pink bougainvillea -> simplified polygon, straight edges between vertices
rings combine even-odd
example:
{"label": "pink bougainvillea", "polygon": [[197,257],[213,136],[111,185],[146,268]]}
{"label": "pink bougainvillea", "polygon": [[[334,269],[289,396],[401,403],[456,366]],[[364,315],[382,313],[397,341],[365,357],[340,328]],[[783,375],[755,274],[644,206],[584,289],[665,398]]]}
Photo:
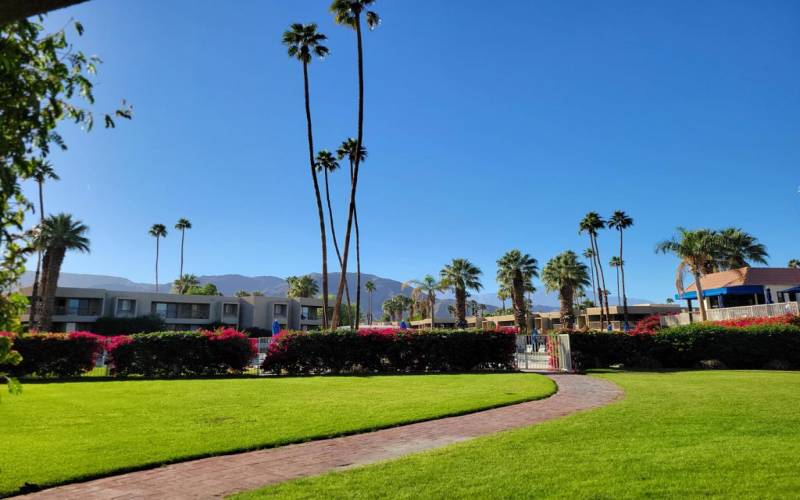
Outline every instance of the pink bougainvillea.
{"label": "pink bougainvillea", "polygon": [[744,327],[756,325],[771,325],[775,324],[779,325],[784,324],[800,324],[800,318],[791,314],[774,317],[763,317],[743,318],[728,320],[715,321],[714,324],[729,327]]}

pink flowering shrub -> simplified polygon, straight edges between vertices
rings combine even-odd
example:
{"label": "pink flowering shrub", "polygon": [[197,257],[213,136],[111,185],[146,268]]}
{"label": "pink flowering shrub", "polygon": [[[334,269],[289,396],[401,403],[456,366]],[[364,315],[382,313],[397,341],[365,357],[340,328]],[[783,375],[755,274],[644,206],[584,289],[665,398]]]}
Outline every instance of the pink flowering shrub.
{"label": "pink flowering shrub", "polygon": [[513,356],[516,346],[516,337],[503,332],[468,330],[449,330],[417,331],[392,328],[378,329],[365,328],[355,332],[322,333],[318,332],[297,332],[274,336],[262,368],[266,371],[278,374],[324,374],[350,372],[369,373],[441,372],[461,372],[479,370],[508,370],[513,368]]}
{"label": "pink flowering shrub", "polygon": [[14,338],[14,348],[22,355],[23,359],[19,365],[4,370],[15,376],[35,375],[40,376],[74,377],[91,370],[95,365],[98,357],[103,351],[103,337],[87,332],[57,333],[41,333],[16,335],[5,332],[0,335]]}
{"label": "pink flowering shrub", "polygon": [[790,314],[774,317],[739,318],[741,319],[714,321],[713,324],[723,326],[737,328],[742,328],[757,325],[796,325],[800,326],[800,317]]}

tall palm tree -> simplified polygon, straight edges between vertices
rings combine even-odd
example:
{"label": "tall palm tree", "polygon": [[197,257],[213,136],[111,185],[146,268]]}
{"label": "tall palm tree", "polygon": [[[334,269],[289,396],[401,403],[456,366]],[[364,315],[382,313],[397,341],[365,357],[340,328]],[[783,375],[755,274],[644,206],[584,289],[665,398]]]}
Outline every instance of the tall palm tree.
{"label": "tall palm tree", "polygon": [[656,253],[670,253],[679,258],[680,262],[676,271],[676,288],[681,295],[684,291],[683,274],[688,270],[693,275],[702,321],[706,321],[707,317],[701,278],[710,262],[713,262],[718,254],[721,243],[719,234],[715,231],[707,229],[693,230],[677,227],[677,235],[670,240],[666,240],[656,245]]}
{"label": "tall palm tree", "polygon": [[436,293],[444,290],[445,288],[441,282],[435,280],[434,276],[426,275],[420,280],[410,280],[402,284],[401,289],[408,287],[413,287],[416,293],[426,298],[428,305],[428,312],[430,316],[431,328],[435,328],[435,311]]}
{"label": "tall palm tree", "polygon": [[598,288],[596,284],[595,275],[595,270],[594,251],[590,248],[583,251],[583,257],[589,260],[590,264],[589,269],[592,289],[593,299],[594,302],[597,302],[597,292]]}
{"label": "tall palm tree", "polygon": [[548,291],[558,291],[559,295],[561,323],[569,329],[573,328],[574,322],[573,296],[577,291],[590,284],[586,265],[580,262],[576,254],[571,251],[566,251],[550,260],[543,269],[542,276],[542,281]]}
{"label": "tall palm tree", "polygon": [[615,229],[619,232],[619,257],[620,265],[618,271],[621,275],[624,329],[628,329],[628,309],[626,289],[623,250],[623,232],[634,224],[634,220],[623,211],[618,210],[613,213],[608,222],[608,227]]}
{"label": "tall palm tree", "polygon": [[183,270],[184,266],[184,251],[185,231],[192,228],[192,224],[189,220],[185,218],[181,218],[175,225],[175,229],[181,231],[181,241],[180,264],[179,277],[184,276]]}
{"label": "tall palm tree", "polygon": [[[327,246],[324,213],[315,165],[309,86],[308,68],[313,56],[323,58],[329,53],[329,49],[321,44],[327,39],[326,35],[317,32],[317,27],[315,23],[305,24],[295,23],[283,34],[282,43],[287,46],[288,55],[299,60],[302,64],[304,81],[304,94],[310,169],[316,200],[320,230],[322,261],[322,276],[323,328],[328,329],[328,282],[327,259]],[[341,300],[336,305],[333,315],[338,317]],[[346,280],[346,274],[343,270],[340,285]]]}
{"label": "tall palm tree", "polygon": [[296,298],[310,298],[316,296],[319,292],[319,287],[310,275],[307,275],[299,277],[295,276],[290,276],[286,278],[287,283],[289,286],[287,293],[287,297]]}
{"label": "tall palm tree", "polygon": [[[346,157],[349,161],[350,180],[352,185],[354,178],[354,170],[356,157],[358,157],[359,164],[364,162],[367,157],[367,151],[363,144],[359,147],[356,139],[352,138],[347,138],[340,146],[337,150],[337,159],[342,160]],[[356,254],[356,284],[357,288],[356,295],[356,318],[360,318],[360,287],[361,277],[360,254],[360,233],[356,200],[353,200],[353,219],[355,230]],[[347,299],[349,302],[349,291],[346,287]]]}
{"label": "tall palm tree", "polygon": [[[36,182],[38,186],[39,212],[40,220],[38,229],[41,230],[45,218],[43,190],[44,183],[48,180],[61,180],[50,163],[40,161],[35,165],[32,177]],[[29,320],[29,329],[38,329],[37,325],[36,314],[38,309],[39,295],[39,286],[42,258],[42,250],[37,250],[37,260],[31,298],[32,305]]]}
{"label": "tall palm tree", "polygon": [[155,290],[157,294],[159,292],[158,271],[159,266],[160,238],[167,236],[167,232],[166,227],[162,224],[154,224],[150,229],[148,234],[156,239],[156,249],[155,272]]}
{"label": "tall palm tree", "polygon": [[598,297],[600,301],[601,313],[601,329],[604,329],[607,320],[609,316],[608,304],[607,297],[603,292],[606,288],[603,269],[597,241],[598,231],[606,227],[605,221],[595,212],[590,212],[579,222],[579,234],[586,232],[590,238],[591,247],[594,253],[595,264],[597,272],[598,290]]}
{"label": "tall palm tree", "polygon": [[[340,267],[342,264],[342,258],[339,247],[333,220],[332,207],[329,188],[329,174],[339,169],[339,163],[332,153],[326,150],[322,150],[317,153],[315,161],[317,172],[323,172],[325,187],[325,192],[329,217],[329,221],[330,229],[335,250]],[[347,307],[351,309],[351,303],[349,291],[349,286],[347,283],[346,275],[342,275],[345,282],[345,287],[347,303]]]}
{"label": "tall palm tree", "polygon": [[455,295],[456,317],[457,315],[456,328],[466,328],[467,324],[466,319],[466,298],[469,290],[479,291],[483,288],[480,280],[481,270],[467,259],[461,258],[455,258],[440,271],[440,278],[442,286],[446,288],[452,288]]}
{"label": "tall palm tree", "polygon": [[183,295],[187,294],[192,287],[195,287],[200,285],[199,281],[196,275],[190,274],[183,274],[173,282],[173,290],[178,294]]}
{"label": "tall palm tree", "polygon": [[376,289],[375,283],[371,280],[365,281],[365,289],[368,294],[368,314],[367,319],[369,325],[372,325],[373,315],[372,300],[373,294]]}
{"label": "tall palm tree", "polygon": [[768,255],[766,248],[763,244],[759,243],[757,238],[739,228],[731,227],[722,230],[719,234],[720,238],[720,248],[718,258],[717,256],[714,271],[720,271],[740,268],[743,267],[749,267],[751,262],[766,264]]}
{"label": "tall palm tree", "polygon": [[796,259],[790,259],[788,262],[787,267],[792,268],[800,268],[800,260]]}
{"label": "tall palm tree", "polygon": [[[358,117],[356,147],[356,151],[360,151],[363,144],[364,91],[362,33],[361,18],[364,14],[368,28],[373,29],[379,24],[380,18],[374,11],[368,10],[375,0],[334,0],[329,8],[333,15],[336,23],[353,28],[356,32],[358,64]],[[346,276],[351,232],[355,210],[357,188],[359,175],[360,157],[356,156],[353,168],[348,216],[345,235],[343,254],[342,276]],[[343,283],[340,282],[336,296],[336,305],[332,322],[333,328],[336,328],[339,319],[337,314],[338,308],[342,301],[343,289]]]}
{"label": "tall palm tree", "polygon": [[615,256],[610,259],[609,265],[616,270],[617,293],[618,303],[618,308],[621,304],[621,300],[622,300],[621,296],[620,283],[620,270],[624,264],[622,260],[617,256]]}
{"label": "tall palm tree", "polygon": [[52,316],[54,311],[55,299],[61,267],[67,251],[74,250],[85,252],[89,252],[89,240],[86,236],[89,228],[80,221],[73,219],[71,215],[64,213],[49,216],[43,221],[41,230],[36,238],[35,245],[44,252],[42,262],[42,297],[39,324],[42,331],[49,331],[52,327]]}
{"label": "tall palm tree", "polygon": [[510,290],[516,325],[521,333],[527,332],[526,315],[525,292],[533,289],[532,279],[538,276],[538,263],[536,259],[527,254],[523,254],[519,249],[513,249],[502,256],[497,262],[497,281],[500,286],[505,286]]}

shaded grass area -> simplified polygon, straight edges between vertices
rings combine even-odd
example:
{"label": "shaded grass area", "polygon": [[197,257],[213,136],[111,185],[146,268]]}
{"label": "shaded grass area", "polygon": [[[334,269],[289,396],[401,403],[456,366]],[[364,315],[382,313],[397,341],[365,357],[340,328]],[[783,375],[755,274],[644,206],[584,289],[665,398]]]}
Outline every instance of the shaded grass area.
{"label": "shaded grass area", "polygon": [[237,496],[239,500],[267,497],[300,498],[640,498],[724,497],[735,498],[796,498],[800,487],[800,372],[708,371],[659,373],[597,373],[625,388],[627,398],[609,406],[523,429],[502,433],[372,466],[290,482]]}
{"label": "shaded grass area", "polygon": [[272,446],[364,431],[544,397],[554,393],[556,384],[542,375],[501,374],[414,375],[402,376],[109,381],[26,384],[22,396],[3,398],[0,414],[3,429],[0,450],[0,496],[25,490],[197,457]]}

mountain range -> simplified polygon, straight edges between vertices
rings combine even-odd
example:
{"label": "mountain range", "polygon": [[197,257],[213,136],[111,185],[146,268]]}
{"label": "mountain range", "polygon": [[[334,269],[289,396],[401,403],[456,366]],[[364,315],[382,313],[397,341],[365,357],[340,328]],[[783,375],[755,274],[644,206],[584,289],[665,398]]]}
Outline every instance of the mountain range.
{"label": "mountain range", "polygon": [[[273,276],[246,276],[235,274],[225,275],[209,275],[197,276],[201,284],[213,283],[223,295],[231,296],[240,290],[259,291],[269,296],[285,296],[289,286],[284,278]],[[151,292],[155,290],[155,284],[135,282],[123,277],[106,275],[69,273],[64,272],[60,274],[59,285],[64,287],[97,288],[120,291]],[[376,285],[372,298],[373,315],[381,314],[381,305],[384,301],[397,294],[410,295],[410,288],[403,289],[400,281],[369,274],[362,273],[362,284],[370,280]],[[539,292],[533,293],[534,311],[550,311],[558,309],[558,298],[556,293]],[[501,302],[494,293],[480,293],[471,295],[470,299],[486,305],[489,312],[501,307]],[[454,304],[452,294],[444,293],[437,301],[437,316],[448,316],[447,306]],[[329,273],[329,294],[335,294],[340,280],[340,273]],[[26,272],[21,279],[22,286],[29,286],[33,281],[33,272]],[[351,291],[355,290],[356,275],[348,272],[348,284]],[[369,298],[367,292],[362,292],[362,309],[368,309]],[[648,303],[651,301],[628,297],[628,304]],[[309,273],[319,285],[320,273]],[[161,284],[160,291],[167,292],[168,284]],[[608,298],[611,305],[616,304],[616,297],[612,296]],[[355,302],[354,292],[350,301]],[[505,305],[510,308],[510,302]]]}

